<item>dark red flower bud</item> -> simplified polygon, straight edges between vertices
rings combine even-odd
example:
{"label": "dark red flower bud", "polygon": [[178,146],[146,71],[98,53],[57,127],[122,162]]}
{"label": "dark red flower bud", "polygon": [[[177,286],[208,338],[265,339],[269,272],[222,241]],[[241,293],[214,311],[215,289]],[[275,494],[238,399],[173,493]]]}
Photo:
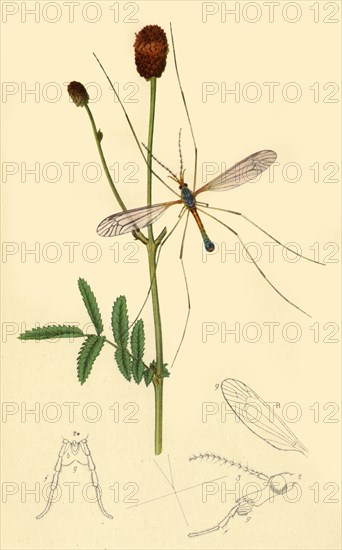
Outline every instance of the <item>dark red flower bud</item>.
{"label": "dark red flower bud", "polygon": [[168,50],[168,44],[166,35],[163,29],[156,25],[147,25],[136,35],[136,39],[134,44],[135,56],[135,61],[138,73],[146,79],[150,79],[152,77],[160,77],[165,69]]}
{"label": "dark red flower bud", "polygon": [[72,100],[75,104],[77,106],[83,106],[88,103],[89,99],[89,96],[86,89],[82,83],[76,81],[72,81],[68,86],[67,90]]}

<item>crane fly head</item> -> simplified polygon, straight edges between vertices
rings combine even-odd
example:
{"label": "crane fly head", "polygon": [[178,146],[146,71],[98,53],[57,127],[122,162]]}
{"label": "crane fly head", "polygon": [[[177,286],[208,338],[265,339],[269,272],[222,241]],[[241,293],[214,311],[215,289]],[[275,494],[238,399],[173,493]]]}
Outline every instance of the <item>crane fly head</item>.
{"label": "crane fly head", "polygon": [[178,177],[175,175],[170,175],[169,177],[178,184],[180,191],[183,187],[187,187],[188,185],[189,184],[185,183],[184,178],[185,169],[182,169],[181,168],[179,177]]}

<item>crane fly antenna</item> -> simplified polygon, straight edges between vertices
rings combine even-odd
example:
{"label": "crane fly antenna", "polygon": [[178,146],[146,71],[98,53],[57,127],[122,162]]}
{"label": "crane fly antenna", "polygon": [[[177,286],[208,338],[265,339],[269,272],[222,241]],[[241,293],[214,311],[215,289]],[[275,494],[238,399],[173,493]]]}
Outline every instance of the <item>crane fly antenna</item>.
{"label": "crane fly antenna", "polygon": [[[146,158],[143,150],[140,144],[140,142],[134,129],[132,123],[121,99],[112,82],[110,78],[99,59],[94,51],[93,54],[96,60],[104,74],[110,85],[112,90],[120,105],[123,111],[131,131],[133,135],[138,147],[141,154],[147,166],[149,166],[148,162]],[[161,183],[178,196],[178,195],[173,188],[169,186],[166,182],[164,182],[162,178],[155,173],[151,167],[152,173]]]}
{"label": "crane fly antenna", "polygon": [[190,128],[191,133],[194,146],[194,182],[193,191],[197,190],[196,189],[197,171],[197,161],[198,153],[197,146],[192,125],[188,108],[187,104],[181,83],[178,67],[176,55],[175,46],[172,28],[172,24],[170,22],[170,29],[172,45],[174,61],[175,68],[178,82],[182,98]]}
{"label": "crane fly antenna", "polygon": [[278,289],[268,278],[261,268],[259,266],[251,254],[243,241],[237,232],[230,227],[219,219],[202,209],[198,208],[199,211],[211,218],[215,220],[222,225],[227,228],[230,232],[234,234],[241,244],[243,248],[247,255],[253,263],[256,268],[266,281],[274,290],[281,297],[288,303],[295,308],[307,316],[311,318],[311,316],[306,312],[290,300],[283,294]]}
{"label": "crane fly antenna", "polygon": [[182,176],[183,170],[183,161],[181,147],[181,133],[182,129],[180,127],[179,133],[179,137],[178,146],[179,150],[180,164],[180,173]]}
{"label": "crane fly antenna", "polygon": [[240,212],[219,208],[210,206],[206,204],[205,207],[211,210],[221,211],[233,214],[241,217],[263,233],[283,248],[294,254],[299,257],[311,262],[324,266],[327,265],[317,260],[307,257],[288,247],[281,242],[245,215]]}
{"label": "crane fly antenna", "polygon": [[[143,147],[149,152],[154,160],[163,168],[167,171],[168,171],[172,178],[178,181],[176,174],[175,174],[165,165],[159,160],[155,157],[153,153],[149,151],[148,147],[143,143],[142,142]],[[175,191],[172,188],[173,192]]]}

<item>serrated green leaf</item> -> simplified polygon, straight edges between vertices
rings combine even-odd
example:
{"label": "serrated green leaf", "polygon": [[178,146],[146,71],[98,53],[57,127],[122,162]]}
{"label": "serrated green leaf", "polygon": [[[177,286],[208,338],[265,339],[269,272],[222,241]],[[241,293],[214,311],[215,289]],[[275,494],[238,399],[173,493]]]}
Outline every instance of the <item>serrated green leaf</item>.
{"label": "serrated green leaf", "polygon": [[115,341],[119,348],[126,349],[128,342],[128,318],[126,296],[119,296],[114,303],[112,311],[112,328]]}
{"label": "serrated green leaf", "polygon": [[166,367],[167,367],[167,364],[165,364],[163,365],[162,374],[163,378],[168,377],[170,376],[170,372],[169,371]]}
{"label": "serrated green leaf", "polygon": [[143,321],[140,319],[134,324],[131,336],[131,346],[132,354],[135,359],[141,359],[143,358],[145,343],[145,339],[144,326]]}
{"label": "serrated green leaf", "polygon": [[95,335],[90,335],[92,336],[87,337],[85,341],[82,345],[77,358],[77,372],[79,380],[83,385],[90,373],[95,360],[98,356],[101,351],[105,341],[105,337],[99,337]]}
{"label": "serrated green leaf", "polygon": [[150,368],[149,368],[145,370],[143,374],[146,386],[150,386],[148,385],[152,382],[153,376],[153,370]]}
{"label": "serrated green leaf", "polygon": [[20,334],[19,339],[24,340],[39,340],[55,338],[75,338],[87,336],[78,327],[69,325],[48,325],[41,327],[37,327]]}
{"label": "serrated green leaf", "polygon": [[94,294],[91,288],[85,279],[79,277],[78,281],[78,285],[82,298],[91,320],[95,328],[98,335],[102,333],[104,329],[100,311]]}
{"label": "serrated green leaf", "polygon": [[133,377],[136,383],[139,385],[142,379],[145,367],[143,361],[142,362],[143,357],[145,344],[145,340],[144,325],[142,320],[138,320],[135,324],[132,331],[131,338],[131,349],[133,358],[132,361],[132,367]]}
{"label": "serrated green leaf", "polygon": [[131,364],[131,358],[127,349],[118,348],[115,352],[115,359],[119,369],[123,376],[129,381],[131,380],[132,365]]}
{"label": "serrated green leaf", "polygon": [[137,360],[133,359],[132,362],[132,369],[133,377],[136,383],[140,384],[141,381],[144,373],[145,367],[145,366],[142,360]]}

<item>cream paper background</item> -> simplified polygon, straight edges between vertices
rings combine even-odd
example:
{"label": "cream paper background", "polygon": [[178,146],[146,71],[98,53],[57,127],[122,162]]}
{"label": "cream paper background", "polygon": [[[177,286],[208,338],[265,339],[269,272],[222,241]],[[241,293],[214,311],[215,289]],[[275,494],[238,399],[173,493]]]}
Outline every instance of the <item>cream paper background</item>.
{"label": "cream paper background", "polygon": [[[3,79],[6,84],[3,100],[3,160],[19,171],[2,179],[3,264],[2,473],[2,547],[6,549],[67,549],[236,548],[339,549],[340,463],[339,265],[334,243],[339,241],[340,171],[325,182],[336,162],[340,170],[340,99],[335,86],[323,89],[327,82],[339,83],[340,24],[322,21],[325,17],[340,20],[340,2],[320,2],[319,20],[314,23],[313,1],[288,4],[286,17],[292,19],[300,8],[301,20],[289,24],[280,13],[288,3],[280,1],[271,24],[266,3],[226,2],[227,8],[248,9],[237,23],[231,15],[221,22],[221,1],[210,5],[217,13],[202,22],[202,2],[75,2],[74,22],[70,22],[70,2],[36,3],[40,21],[19,11],[34,8],[34,3],[2,2],[2,10],[20,10],[6,19],[2,11]],[[234,236],[212,220],[204,220],[209,234],[218,245],[218,253],[205,258],[197,228],[190,220],[184,256],[193,305],[187,335],[169,379],[165,381],[164,453],[156,458],[153,453],[154,390],[126,382],[113,364],[112,348],[106,346],[82,388],[76,378],[76,359],[80,342],[19,342],[18,333],[37,324],[89,322],[77,288],[78,276],[84,277],[95,291],[109,336],[112,301],[120,294],[126,294],[131,320],[138,311],[148,288],[146,252],[130,235],[106,242],[94,232],[100,220],[118,209],[107,183],[88,163],[100,163],[86,113],[69,102],[65,84],[74,79],[89,85],[94,118],[104,134],[103,145],[109,164],[119,163],[118,188],[130,208],[145,204],[145,168],[124,118],[91,52],[95,51],[118,87],[141,141],[147,138],[149,85],[136,74],[132,47],[134,36],[145,24],[159,24],[167,31],[172,20],[180,71],[199,148],[199,183],[204,163],[216,163],[219,171],[263,147],[277,150],[279,166],[256,181],[231,192],[204,196],[211,204],[244,212],[283,241],[299,243],[304,253],[312,257],[312,246],[320,247],[322,261],[330,251],[334,260],[323,267],[304,261],[287,262],[276,247],[274,263],[268,260],[268,238],[233,216],[220,216],[238,230],[247,242],[258,242],[262,255],[260,263],[275,285],[313,316],[307,318],[278,297],[247,260],[222,253],[235,247]],[[221,485],[232,491],[240,471],[208,462],[188,462],[190,455],[211,450],[270,475],[285,471],[293,473],[303,493],[292,505],[281,498],[252,511],[251,518],[235,517],[226,536],[219,532],[191,540],[186,534],[216,524],[235,503],[235,494],[227,493],[225,503]],[[269,402],[280,402],[278,411],[309,450],[309,457],[274,449],[233,419],[217,386],[224,378],[238,378]],[[179,170],[178,131],[183,128],[182,150],[189,183],[193,175],[193,148],[170,53],[166,71],[158,83],[155,154],[174,171]],[[73,431],[87,437],[102,487],[104,505],[115,519],[104,519],[97,506],[82,498],[82,486],[90,480],[85,467],[63,469],[60,479],[64,494],[41,521],[34,519],[46,505],[41,489],[50,482],[62,437],[73,439]],[[170,364],[180,339],[186,313],[186,295],[178,256],[182,230],[178,230],[163,251],[159,274],[165,357]],[[202,88],[205,82],[216,83],[219,89],[256,82],[263,94],[258,102],[247,101],[241,92],[238,103],[230,94],[223,103],[219,92],[202,101]],[[152,315],[148,304],[142,315],[147,333],[146,359],[154,358]],[[285,101],[281,93],[288,82],[296,82],[303,95],[298,102]],[[293,182],[281,171],[291,161],[301,166],[302,177]],[[173,199],[170,192],[154,181],[154,202]],[[173,224],[177,214],[172,209],[155,225],[158,231]],[[216,479],[212,495],[203,503],[201,482]],[[178,494],[186,520],[166,478],[170,477],[169,460],[176,492],[195,486]],[[271,103],[265,82],[279,82]],[[130,163],[137,163],[136,181],[123,181],[130,173]],[[38,181],[23,172],[38,162]],[[67,483],[76,482],[74,502],[69,502]],[[204,339],[203,332],[207,323],[216,333]],[[319,181],[314,181],[313,164],[320,165]],[[24,254],[38,242],[37,257]],[[259,481],[251,476],[241,476],[241,484]],[[314,101],[313,83],[319,83],[320,96]],[[72,262],[66,243],[76,243]],[[268,337],[270,323],[276,323],[273,341]],[[136,493],[137,507],[128,501],[133,489]],[[237,327],[239,338],[222,332]],[[249,22],[258,6],[260,21]],[[73,179],[66,163],[76,163]],[[37,97],[24,92],[36,87]],[[36,416],[24,412],[36,406]],[[133,90],[135,102],[126,101]],[[330,93],[335,102],[323,101]],[[91,262],[97,249],[101,257]]]}

